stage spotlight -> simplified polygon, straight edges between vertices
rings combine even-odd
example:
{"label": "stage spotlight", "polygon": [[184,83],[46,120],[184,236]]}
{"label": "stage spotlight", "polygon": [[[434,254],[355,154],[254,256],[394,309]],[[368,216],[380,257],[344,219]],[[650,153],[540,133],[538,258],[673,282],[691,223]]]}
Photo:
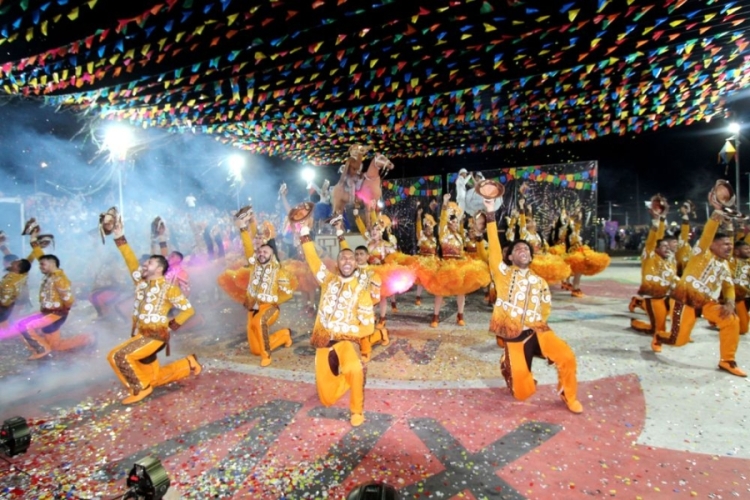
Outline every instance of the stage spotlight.
{"label": "stage spotlight", "polygon": [[0,429],[0,450],[5,454],[12,457],[13,456],[24,453],[28,450],[31,442],[31,434],[29,428],[25,419],[21,417],[14,417],[4,421]]}
{"label": "stage spotlight", "polygon": [[368,483],[366,484],[360,485],[351,490],[347,496],[347,500],[400,500],[400,495],[394,487],[383,483]]}
{"label": "stage spotlight", "polygon": [[145,457],[134,464],[134,465],[128,476],[126,483],[129,489],[124,499],[151,500],[160,500],[168,491],[170,484],[169,478],[159,459],[152,457]]}
{"label": "stage spotlight", "polygon": [[733,134],[738,134],[741,130],[741,125],[737,122],[731,122],[728,127],[729,132]]}

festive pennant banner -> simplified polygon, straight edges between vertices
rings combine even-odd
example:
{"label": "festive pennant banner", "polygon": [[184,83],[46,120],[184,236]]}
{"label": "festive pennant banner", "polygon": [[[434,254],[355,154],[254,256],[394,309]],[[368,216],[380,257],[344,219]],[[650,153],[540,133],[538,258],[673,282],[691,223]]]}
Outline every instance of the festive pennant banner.
{"label": "festive pennant banner", "polygon": [[436,0],[423,4],[382,0],[376,3],[359,0],[313,0],[307,4],[268,1],[251,6],[231,0],[167,0],[139,3],[140,10],[126,2],[52,0],[44,3],[0,1],[0,93],[43,97],[48,104],[107,119],[127,121],[141,127],[162,127],[173,131],[205,133],[248,150],[318,164],[340,162],[351,142],[367,143],[391,157],[468,154],[587,140],[610,134],[625,135],[706,120],[722,111],[727,95],[750,87],[750,7],[738,1],[718,0],[598,1],[572,0],[563,4],[540,0],[500,3],[472,1]]}

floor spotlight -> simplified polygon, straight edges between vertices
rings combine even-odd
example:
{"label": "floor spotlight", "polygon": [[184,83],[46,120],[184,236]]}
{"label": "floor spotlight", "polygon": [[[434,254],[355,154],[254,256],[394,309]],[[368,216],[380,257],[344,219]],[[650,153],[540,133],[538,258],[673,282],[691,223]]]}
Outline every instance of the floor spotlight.
{"label": "floor spotlight", "polygon": [[400,495],[394,487],[387,484],[373,482],[360,485],[351,490],[347,496],[347,500],[400,500]]}
{"label": "floor spotlight", "polygon": [[145,457],[134,464],[134,465],[128,476],[126,483],[129,489],[124,499],[149,500],[160,500],[167,492],[170,485],[170,481],[166,471],[162,465],[159,459],[152,457]]}
{"label": "floor spotlight", "polygon": [[28,450],[31,442],[31,434],[29,428],[25,419],[21,417],[14,417],[4,421],[0,429],[0,451],[9,456],[13,456],[24,453]]}

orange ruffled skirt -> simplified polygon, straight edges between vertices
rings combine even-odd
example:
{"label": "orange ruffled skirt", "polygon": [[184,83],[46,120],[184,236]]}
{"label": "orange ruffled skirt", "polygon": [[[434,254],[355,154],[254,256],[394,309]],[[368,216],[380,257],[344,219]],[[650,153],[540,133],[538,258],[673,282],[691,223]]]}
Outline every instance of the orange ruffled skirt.
{"label": "orange ruffled skirt", "polygon": [[414,284],[417,278],[415,268],[397,264],[389,263],[373,266],[372,267],[373,272],[377,274],[381,281],[380,294],[381,298],[385,298],[408,291]]}
{"label": "orange ruffled skirt", "polygon": [[610,265],[610,258],[607,254],[594,251],[586,245],[582,245],[565,256],[565,261],[570,267],[573,274],[581,274],[587,276],[592,276],[600,273]]}
{"label": "orange ruffled skirt", "polygon": [[249,283],[249,267],[242,267],[238,269],[227,269],[218,276],[217,283],[224,292],[232,299],[240,304],[244,304],[246,296],[248,283]]}
{"label": "orange ruffled skirt", "polygon": [[415,284],[422,287],[419,277],[419,269],[426,266],[432,268],[430,267],[440,259],[435,255],[410,255],[397,252],[386,257],[386,263],[397,263],[413,270],[416,277]]}
{"label": "orange ruffled skirt", "polygon": [[395,252],[390,254],[385,257],[385,264],[396,264],[409,267],[413,266],[417,263],[418,256],[406,254],[401,252]]}
{"label": "orange ruffled skirt", "polygon": [[443,259],[425,258],[418,260],[417,276],[420,284],[429,293],[436,296],[452,296],[469,294],[489,284],[491,280],[488,265],[481,260],[469,259]]}
{"label": "orange ruffled skirt", "polygon": [[572,271],[570,267],[561,256],[541,253],[539,254],[534,254],[530,267],[533,272],[544,279],[549,284],[553,284],[561,281],[569,277]]}
{"label": "orange ruffled skirt", "polygon": [[564,243],[560,243],[562,244],[557,244],[549,247],[548,252],[550,254],[554,255],[565,256],[566,254],[566,247]]}

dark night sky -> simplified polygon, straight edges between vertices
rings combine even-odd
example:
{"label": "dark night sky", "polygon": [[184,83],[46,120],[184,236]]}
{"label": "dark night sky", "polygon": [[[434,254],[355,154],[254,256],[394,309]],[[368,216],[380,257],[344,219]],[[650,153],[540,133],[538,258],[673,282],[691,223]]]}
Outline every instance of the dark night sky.
{"label": "dark night sky", "polygon": [[[716,116],[711,122],[645,133],[635,136],[607,136],[591,141],[486,154],[408,159],[396,159],[395,178],[454,172],[463,167],[472,170],[490,170],[495,168],[591,160],[599,161],[599,216],[607,217],[607,202],[613,201],[613,217],[624,224],[626,210],[633,224],[637,213],[637,200],[646,201],[653,193],[660,192],[674,202],[689,197],[701,207],[707,192],[718,177],[725,177],[734,183],[734,163],[725,176],[725,168],[717,164],[717,155],[729,133],[725,130],[728,120]],[[83,134],[71,139],[84,124],[69,113],[56,113],[54,109],[41,106],[36,102],[16,102],[0,107],[0,168],[3,173],[1,191],[8,196],[18,190],[25,194],[31,189],[36,168],[39,189],[54,190],[45,180],[59,182],[69,180],[68,175],[52,168],[38,170],[39,158],[46,157],[56,158],[61,149],[83,164],[87,164],[95,155],[95,147]],[[263,158],[262,174],[293,182],[298,179],[300,165],[275,158]],[[750,125],[750,97],[735,100],[732,106],[741,120]],[[741,175],[741,197],[746,205],[747,200],[750,165],[749,152]],[[206,146],[214,155],[236,152],[232,148],[204,138]],[[337,180],[336,167],[326,167],[323,175],[333,182]],[[750,127],[745,126],[743,140],[746,150],[750,152]],[[213,184],[219,196],[225,191],[223,179]],[[160,154],[156,149],[140,153],[143,157]],[[163,132],[150,130],[147,135],[165,137]],[[170,141],[186,141],[195,139],[184,137],[171,137]],[[641,223],[646,221],[646,210],[640,211]],[[94,162],[87,168],[94,172]],[[188,160],[186,168],[191,168]]]}

